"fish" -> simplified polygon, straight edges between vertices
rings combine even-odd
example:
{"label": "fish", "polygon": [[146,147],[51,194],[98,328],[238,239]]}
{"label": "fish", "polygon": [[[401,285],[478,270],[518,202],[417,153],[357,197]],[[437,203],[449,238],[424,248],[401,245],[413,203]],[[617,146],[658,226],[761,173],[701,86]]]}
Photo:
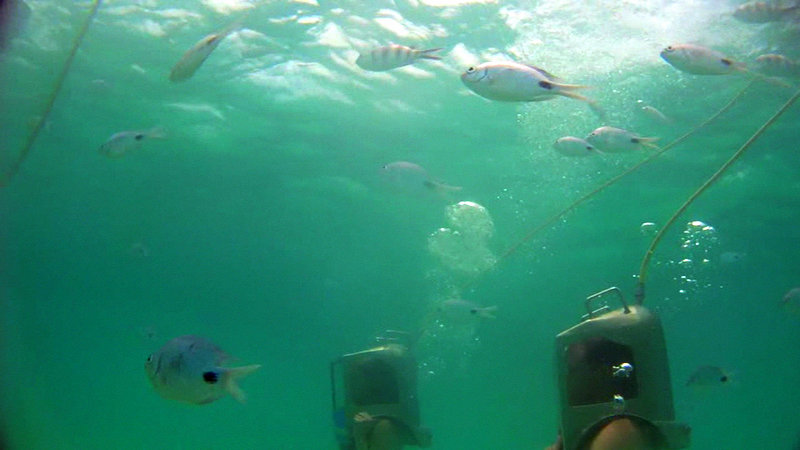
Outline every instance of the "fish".
{"label": "fish", "polygon": [[583,139],[572,136],[567,136],[557,139],[552,146],[561,154],[567,156],[587,156],[600,153],[598,149]]}
{"label": "fish", "polygon": [[755,1],[751,1],[738,6],[732,14],[734,18],[742,22],[749,23],[766,23],[779,21],[796,12],[800,7],[800,3],[790,6],[782,6],[778,4],[770,2]]}
{"label": "fish", "polygon": [[222,30],[208,35],[203,38],[185,52],[176,64],[172,68],[169,75],[170,82],[181,82],[187,80],[192,77],[199,68],[222,41],[227,36],[241,27],[241,22],[236,22]]}
{"label": "fish", "polygon": [[496,319],[495,314],[497,310],[497,306],[481,307],[470,301],[461,299],[449,299],[442,302],[438,305],[437,310],[449,319],[458,321],[469,320],[473,318]]}
{"label": "fish", "polygon": [[800,78],[800,62],[791,59],[783,55],[777,54],[765,54],[757,57],[755,61],[755,65],[754,70],[763,75],[790,78]]}
{"label": "fish", "polygon": [[161,127],[156,127],[148,130],[135,130],[118,132],[109,137],[99,148],[99,153],[110,158],[119,158],[131,151],[139,148],[143,141],[154,139],[161,139],[166,138],[166,133]]}
{"label": "fish", "polygon": [[731,375],[721,368],[716,366],[701,366],[695,370],[687,381],[685,386],[700,387],[705,387],[718,386],[730,384],[731,380]]}
{"label": "fish", "polygon": [[641,106],[641,112],[649,118],[656,122],[663,124],[672,124],[673,120],[654,107],[649,105]]}
{"label": "fish", "polygon": [[414,194],[431,191],[442,194],[461,190],[461,186],[454,186],[445,184],[432,179],[426,170],[421,166],[411,162],[405,161],[395,161],[382,166],[381,171],[381,175],[393,186],[408,193]]}
{"label": "fish", "polygon": [[742,261],[746,258],[746,253],[742,252],[734,251],[727,251],[720,254],[719,261],[723,264],[734,264],[738,263]]}
{"label": "fish", "polygon": [[654,148],[659,148],[653,143],[660,138],[654,137],[642,137],[637,134],[627,130],[608,126],[604,126],[596,129],[587,136],[586,141],[603,152],[618,153],[641,150],[643,147]]}
{"label": "fish", "polygon": [[364,70],[377,72],[386,71],[412,64],[421,59],[436,60],[441,60],[440,56],[433,54],[442,48],[433,48],[421,50],[401,45],[392,44],[390,45],[376,48],[366,52],[360,53],[355,62],[358,66]]}
{"label": "fish", "polygon": [[260,368],[258,364],[239,367],[223,367],[224,363],[231,358],[227,354],[207,339],[192,335],[183,335],[175,338],[166,343],[161,349],[148,356],[145,365],[147,375],[156,392],[163,398],[199,405],[210,403],[228,394],[241,403],[245,402],[246,396],[237,384],[238,380]]}
{"label": "fish", "polygon": [[786,292],[782,298],[780,303],[783,308],[789,313],[793,315],[800,316],[800,287],[795,287]]}
{"label": "fish", "polygon": [[601,118],[605,116],[603,110],[598,106],[596,101],[575,92],[576,90],[587,89],[588,86],[561,83],[559,78],[538,67],[510,61],[499,61],[497,62],[486,62],[476,66],[469,67],[461,76],[463,84],[478,95],[491,100],[510,102],[533,102],[550,100],[558,96],[566,97],[584,102]]}
{"label": "fish", "polygon": [[746,64],[732,60],[720,52],[703,46],[692,44],[674,44],[663,49],[660,53],[661,58],[678,70],[689,73],[699,75],[722,75],[736,73],[747,72]]}

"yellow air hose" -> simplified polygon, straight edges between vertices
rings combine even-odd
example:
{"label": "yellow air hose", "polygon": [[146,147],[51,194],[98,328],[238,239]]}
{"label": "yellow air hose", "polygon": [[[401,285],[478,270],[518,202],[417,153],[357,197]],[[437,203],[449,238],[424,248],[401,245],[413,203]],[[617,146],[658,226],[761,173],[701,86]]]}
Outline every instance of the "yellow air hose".
{"label": "yellow air hose", "polygon": [[733,163],[739,159],[742,155],[785,111],[789,109],[792,105],[800,96],[800,90],[798,90],[784,105],[751,136],[722,166],[691,195],[675,212],[656,235],[650,245],[645,254],[641,263],[636,292],[636,297],[637,303],[641,305],[644,300],[644,287],[649,263],[656,248],[667,230],[688,207],[729,168]]}
{"label": "yellow air hose", "polygon": [[17,157],[13,162],[9,170],[0,180],[0,187],[5,187],[16,174],[30,151],[39,133],[46,122],[71,66],[78,49],[88,29],[94,18],[101,3],[101,0],[94,0],[91,5],[91,9],[86,19],[75,37],[68,56],[58,76],[54,87],[42,113],[35,124]]}

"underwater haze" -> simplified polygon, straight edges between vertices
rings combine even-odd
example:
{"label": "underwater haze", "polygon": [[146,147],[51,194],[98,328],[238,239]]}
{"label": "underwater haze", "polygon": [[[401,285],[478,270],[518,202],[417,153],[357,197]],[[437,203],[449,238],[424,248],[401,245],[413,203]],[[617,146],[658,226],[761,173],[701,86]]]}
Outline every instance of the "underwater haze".
{"label": "underwater haze", "polygon": [[[419,367],[421,423],[432,430],[434,450],[541,449],[553,442],[559,427],[554,336],[581,321],[586,296],[616,284],[632,302],[641,260],[654,235],[678,207],[794,94],[799,78],[762,79],[750,72],[703,76],[681,72],[658,56],[667,45],[691,43],[707,46],[751,67],[758,56],[773,53],[800,60],[800,20],[796,15],[761,25],[734,19],[737,0],[674,1],[310,0],[106,0],[101,3],[48,114],[44,110],[93,1],[26,0],[31,14],[16,18],[18,29],[0,56],[2,270],[0,274],[0,437],[9,449],[337,449],[331,410],[330,362],[340,355],[366,349],[387,329],[409,331]],[[667,230],[650,263],[645,304],[661,315],[667,341],[677,420],[692,426],[692,449],[790,449],[800,433],[800,317],[781,300],[800,280],[800,105],[795,104],[773,123],[745,154]],[[248,398],[243,405],[229,396],[201,406],[159,397],[144,369],[146,357],[181,334],[206,337],[235,358],[231,366],[262,365],[239,383]],[[561,96],[538,102],[497,102],[476,95],[459,78],[468,67],[491,61],[515,61],[540,67],[569,83],[591,87],[580,91],[606,111],[601,119],[583,102]],[[737,102],[719,118],[516,247],[529,232],[585,194],[656,152],[653,148],[567,157],[552,147],[560,136],[584,137],[604,124],[630,130],[662,147],[710,117],[740,92]],[[354,63],[360,53],[391,44],[438,50],[439,57],[383,72],[366,71]],[[170,70],[204,36],[231,30],[189,79],[170,82]],[[686,381],[704,365],[722,368],[732,383],[697,389]],[[441,315],[454,298],[492,309],[494,317]],[[28,153],[21,149],[39,120],[44,122]]]}

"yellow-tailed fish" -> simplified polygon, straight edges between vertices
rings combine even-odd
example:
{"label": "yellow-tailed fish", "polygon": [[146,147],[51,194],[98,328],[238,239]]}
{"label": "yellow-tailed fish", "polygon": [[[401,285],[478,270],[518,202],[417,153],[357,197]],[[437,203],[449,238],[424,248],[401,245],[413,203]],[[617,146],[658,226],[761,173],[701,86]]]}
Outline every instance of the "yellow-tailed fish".
{"label": "yellow-tailed fish", "polygon": [[387,46],[379,47],[359,55],[355,62],[359,67],[365,70],[378,72],[385,71],[412,64],[420,59],[439,60],[442,57],[432,54],[442,49],[440,48],[434,48],[423,50],[419,50],[414,48],[401,45],[392,44]]}
{"label": "yellow-tailed fish", "polygon": [[692,44],[675,44],[667,47],[660,52],[660,57],[677,69],[688,73],[700,75],[721,75],[744,72],[748,71],[744,63],[734,61],[718,51],[698,45]]}
{"label": "yellow-tailed fish", "polygon": [[491,100],[513,102],[530,102],[550,100],[557,96],[561,96],[586,102],[593,111],[602,118],[604,114],[595,101],[574,91],[589,88],[586,86],[562,83],[559,79],[543,69],[531,65],[527,65],[509,61],[502,62],[486,62],[477,66],[469,67],[461,76],[461,80],[470,90],[483,97]]}
{"label": "yellow-tailed fish", "polygon": [[159,350],[148,357],[145,366],[146,373],[158,394],[165,398],[195,404],[205,404],[215,401],[228,393],[240,402],[245,402],[245,393],[238,387],[237,380],[258,369],[261,365],[252,365],[240,367],[223,367],[224,363],[231,358],[225,352],[206,339],[196,336],[186,335],[172,339]]}
{"label": "yellow-tailed fish", "polygon": [[235,22],[235,23],[218,32],[210,34],[204,37],[188,50],[172,68],[169,77],[170,81],[175,82],[179,82],[184,81],[192,77],[197,70],[217,47],[224,38],[241,27],[241,22]]}

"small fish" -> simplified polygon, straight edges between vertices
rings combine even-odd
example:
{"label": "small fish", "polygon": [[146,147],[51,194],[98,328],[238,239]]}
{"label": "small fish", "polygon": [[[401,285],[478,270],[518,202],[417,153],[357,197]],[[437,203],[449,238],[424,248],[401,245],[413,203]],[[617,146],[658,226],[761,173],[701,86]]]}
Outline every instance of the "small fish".
{"label": "small fish", "polygon": [[461,76],[461,80],[470,90],[483,97],[491,100],[513,102],[526,102],[545,101],[560,96],[586,102],[593,112],[602,118],[604,114],[595,101],[574,91],[589,88],[586,86],[561,83],[558,78],[543,69],[530,65],[507,61],[505,62],[486,62],[476,66],[469,67]]}
{"label": "small fish", "polygon": [[781,306],[789,313],[793,315],[800,316],[800,287],[796,287],[789,290],[782,298],[781,302]]}
{"label": "small fish", "polygon": [[758,73],[769,76],[792,78],[800,78],[800,63],[783,55],[777,54],[765,54],[757,57],[755,61],[756,62],[755,69]]}
{"label": "small fish", "polygon": [[800,8],[800,4],[796,4],[792,6],[787,7],[771,2],[751,1],[738,6],[733,13],[733,17],[741,22],[750,23],[768,23],[782,20],[795,12]]}
{"label": "small fish", "polygon": [[643,137],[630,131],[618,128],[608,126],[604,126],[596,129],[587,136],[586,141],[594,146],[604,152],[615,153],[627,152],[640,150],[644,147],[653,148],[659,148],[653,143],[660,138],[654,137]]}
{"label": "small fish", "polygon": [[159,350],[148,357],[145,366],[146,373],[158,394],[165,398],[195,404],[207,404],[220,398],[227,393],[240,402],[245,402],[245,395],[236,382],[241,378],[260,368],[260,364],[240,367],[221,367],[230,357],[210,341],[198,336],[186,335],[172,339]]}
{"label": "small fish", "polygon": [[720,367],[714,366],[701,366],[692,374],[686,383],[686,386],[701,387],[719,386],[722,385],[730,384],[731,380],[730,375]]}
{"label": "small fish", "polygon": [[612,366],[612,375],[615,377],[620,377],[629,378],[634,369],[630,363],[625,362],[617,366]]}
{"label": "small fish", "polygon": [[587,156],[599,153],[599,150],[585,140],[577,137],[570,136],[566,136],[558,139],[554,142],[553,146],[560,154],[567,156]]}
{"label": "small fish", "polygon": [[420,59],[441,60],[441,56],[432,54],[442,49],[440,48],[433,48],[425,50],[419,50],[414,48],[401,45],[392,44],[387,46],[379,47],[359,55],[355,62],[359,67],[365,70],[379,72],[393,69],[412,64]]}
{"label": "small fish", "polygon": [[721,253],[719,259],[721,263],[726,265],[739,263],[745,259],[746,253],[742,252],[732,251],[728,251]]}
{"label": "small fish", "polygon": [[642,113],[655,122],[663,124],[672,124],[673,120],[654,107],[649,105],[641,106]]}
{"label": "small fish", "polygon": [[495,314],[497,310],[497,306],[481,307],[470,301],[459,299],[451,299],[443,301],[438,307],[437,310],[450,319],[455,320],[469,320],[473,318],[496,319]]}
{"label": "small fish", "polygon": [[700,75],[722,75],[734,73],[747,72],[746,66],[743,63],[734,61],[719,52],[706,47],[692,44],[675,44],[667,47],[660,52],[660,57],[677,69],[688,73]]}
{"label": "small fish", "polygon": [[153,139],[164,139],[166,135],[163,129],[157,127],[149,130],[123,131],[112,135],[108,140],[99,147],[99,153],[110,158],[119,158],[131,151],[140,147],[143,141]]}
{"label": "small fish", "polygon": [[414,163],[403,161],[396,161],[382,166],[381,173],[384,178],[393,186],[411,194],[416,194],[421,192],[432,191],[439,193],[444,193],[462,190],[461,186],[453,186],[441,183],[432,179],[424,168]]}
{"label": "small fish", "polygon": [[169,75],[169,80],[173,82],[180,82],[190,79],[208,57],[214,51],[224,38],[241,27],[240,21],[235,23],[218,32],[210,34],[204,37],[188,50],[184,54],[180,59],[173,67]]}

